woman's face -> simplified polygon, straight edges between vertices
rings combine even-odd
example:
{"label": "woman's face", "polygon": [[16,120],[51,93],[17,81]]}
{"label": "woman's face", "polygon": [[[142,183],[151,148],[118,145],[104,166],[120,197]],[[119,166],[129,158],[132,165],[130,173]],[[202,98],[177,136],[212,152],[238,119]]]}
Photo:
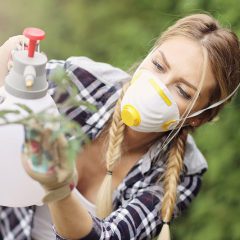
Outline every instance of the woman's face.
{"label": "woman's face", "polygon": [[[140,67],[151,71],[163,81],[171,93],[177,104],[181,115],[182,115],[192,101],[200,83],[201,79],[203,60],[203,53],[200,45],[196,42],[185,37],[177,37],[166,41],[151,54],[146,57]],[[195,112],[203,108],[209,101],[210,97],[216,86],[216,81],[208,63],[206,74],[200,94],[191,112]]]}

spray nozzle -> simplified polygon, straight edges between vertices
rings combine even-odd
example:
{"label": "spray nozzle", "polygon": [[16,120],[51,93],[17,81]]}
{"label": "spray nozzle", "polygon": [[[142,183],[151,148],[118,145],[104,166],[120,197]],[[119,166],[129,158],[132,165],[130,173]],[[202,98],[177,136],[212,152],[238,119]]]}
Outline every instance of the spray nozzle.
{"label": "spray nozzle", "polygon": [[45,37],[45,33],[43,30],[36,28],[26,28],[23,32],[24,36],[28,38],[29,42],[27,51],[16,51],[13,55],[13,66],[6,77],[4,86],[7,92],[15,97],[25,99],[39,99],[43,97],[47,94],[48,86],[46,75],[46,69],[47,57],[36,50],[36,46],[41,39],[42,41]]}
{"label": "spray nozzle", "polygon": [[34,67],[30,65],[29,65],[25,67],[23,75],[25,82],[26,87],[29,88],[33,86],[36,76],[36,71]]}
{"label": "spray nozzle", "polygon": [[28,55],[28,57],[34,57],[34,53],[37,41],[42,40],[45,38],[45,32],[43,30],[36,28],[26,28],[25,30],[24,28],[23,35],[28,38],[29,38]]}

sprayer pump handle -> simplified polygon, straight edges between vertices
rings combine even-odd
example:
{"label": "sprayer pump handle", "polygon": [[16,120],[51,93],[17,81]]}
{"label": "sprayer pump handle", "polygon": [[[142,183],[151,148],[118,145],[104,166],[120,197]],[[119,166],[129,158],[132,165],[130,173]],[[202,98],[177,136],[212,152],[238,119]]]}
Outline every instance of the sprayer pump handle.
{"label": "sprayer pump handle", "polygon": [[34,55],[36,45],[37,41],[42,40],[45,38],[45,32],[42,30],[38,28],[26,28],[25,30],[24,28],[23,35],[28,38],[29,38],[28,55],[29,57],[33,57]]}

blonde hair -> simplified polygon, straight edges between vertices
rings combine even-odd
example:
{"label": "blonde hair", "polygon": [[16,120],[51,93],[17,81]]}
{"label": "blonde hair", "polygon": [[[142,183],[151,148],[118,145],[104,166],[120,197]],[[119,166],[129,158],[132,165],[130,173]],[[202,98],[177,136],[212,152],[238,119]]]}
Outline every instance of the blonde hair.
{"label": "blonde hair", "polygon": [[[154,47],[158,47],[164,42],[171,38],[178,36],[183,36],[198,42],[207,51],[208,61],[214,76],[218,84],[210,98],[208,105],[226,97],[237,87],[240,77],[239,69],[240,69],[239,57],[240,55],[238,38],[233,32],[228,29],[222,28],[216,20],[207,14],[196,14],[185,17],[179,20],[165,31],[157,41]],[[163,177],[163,182],[164,194],[161,209],[161,218],[164,224],[158,240],[170,240],[169,223],[172,219],[177,200],[177,187],[179,183],[179,177],[183,169],[183,159],[185,151],[185,145],[188,132],[194,130],[193,127],[188,126],[181,129],[171,142],[168,159],[166,165],[166,170]],[[97,203],[97,213],[99,217],[105,217],[112,212],[112,188],[111,181],[112,177],[110,173],[113,171],[115,163],[120,159],[121,153],[121,145],[123,141],[123,137],[124,125],[120,116],[120,103],[128,84],[124,88],[122,95],[118,101],[112,118],[112,122],[109,131],[109,142],[106,157],[107,172],[109,171],[105,178],[99,191]],[[205,122],[213,119],[217,114],[224,104],[200,114],[200,116],[205,119]]]}
{"label": "blonde hair", "polygon": [[112,118],[110,127],[108,130],[108,143],[106,155],[106,164],[107,174],[106,174],[98,192],[96,204],[97,208],[96,212],[98,217],[103,218],[110,214],[112,211],[112,191],[113,193],[112,184],[112,175],[115,163],[121,158],[121,145],[123,141],[124,137],[123,133],[126,125],[122,121],[120,111],[122,98],[126,90],[130,84],[129,82],[124,85],[120,96],[116,104]]}

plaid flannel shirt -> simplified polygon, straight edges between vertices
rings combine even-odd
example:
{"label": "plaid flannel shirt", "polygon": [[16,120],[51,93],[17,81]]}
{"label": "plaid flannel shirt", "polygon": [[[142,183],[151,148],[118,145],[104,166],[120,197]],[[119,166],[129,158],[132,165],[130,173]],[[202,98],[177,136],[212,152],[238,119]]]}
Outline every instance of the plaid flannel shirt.
{"label": "plaid flannel shirt", "polygon": [[[158,177],[164,172],[166,159],[166,150],[159,152],[163,142],[160,140],[153,144],[147,153],[143,155],[114,192],[114,211],[107,217],[101,220],[93,215],[93,227],[90,233],[82,239],[86,240],[101,239],[151,239],[158,234],[162,226],[162,222],[159,213],[163,192],[162,184],[157,182]],[[130,76],[121,70],[108,64],[95,62],[85,57],[72,57],[65,61],[61,61],[51,60],[47,65],[47,76],[59,65],[65,68],[72,80],[76,85],[79,91],[79,99],[90,102],[96,106],[98,110],[92,113],[83,106],[64,110],[70,118],[74,119],[81,124],[83,131],[92,139],[96,138],[111,115],[115,104],[120,94],[123,83],[130,80]],[[178,198],[173,217],[177,217],[190,203],[198,193],[201,185],[201,179],[203,174],[207,169],[207,164],[204,158],[196,146],[191,136],[188,135],[184,160],[185,170],[180,177],[181,181],[178,187]],[[0,207],[0,239],[9,240],[30,240],[34,214],[35,210],[34,206],[23,208],[18,208]],[[54,94],[55,87],[50,82],[50,87],[49,91]],[[56,233],[56,239],[62,240],[63,238]],[[67,97],[69,93],[62,95],[62,99]]]}

